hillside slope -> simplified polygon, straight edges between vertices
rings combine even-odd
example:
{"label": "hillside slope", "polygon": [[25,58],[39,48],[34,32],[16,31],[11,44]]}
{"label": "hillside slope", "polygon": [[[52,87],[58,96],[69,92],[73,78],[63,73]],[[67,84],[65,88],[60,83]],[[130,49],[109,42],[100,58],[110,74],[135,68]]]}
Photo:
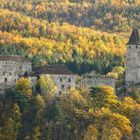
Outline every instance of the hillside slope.
{"label": "hillside slope", "polygon": [[[30,58],[34,65],[40,65],[48,63],[65,63],[75,72],[80,74],[84,72],[88,72],[92,70],[95,70],[101,73],[106,73],[112,70],[112,68],[119,65],[124,66],[125,45],[127,42],[128,32],[127,34],[124,32],[131,29],[129,25],[130,24],[129,19],[126,20],[127,26],[124,21],[120,22],[114,15],[114,21],[112,18],[106,19],[105,12],[108,16],[107,11],[115,13],[119,16],[121,16],[120,12],[124,8],[126,13],[128,7],[132,6],[132,22],[135,19],[136,26],[139,20],[137,13],[136,7],[139,7],[139,3],[133,5],[125,1],[120,7],[120,4],[113,1],[109,4],[104,1],[99,2],[83,1],[58,1],[26,0],[23,1],[19,0],[0,0],[0,46],[1,54],[12,54],[25,55]],[[113,21],[113,26],[107,22]],[[102,24],[98,23],[101,19]],[[108,8],[112,8],[113,12]],[[116,32],[114,33],[106,33],[108,32]],[[86,23],[88,20],[90,24]],[[122,28],[126,30],[120,30],[120,29]],[[135,18],[133,14],[137,16]],[[123,19],[120,17],[121,21]],[[114,23],[117,21],[119,23]],[[118,28],[119,30],[114,30]],[[114,8],[116,5],[116,9]]]}
{"label": "hillside slope", "polygon": [[125,32],[130,31],[130,26],[131,28],[135,26],[140,27],[139,23],[140,19],[140,14],[139,16],[140,8],[140,1],[138,0],[116,0],[64,0],[32,0],[1,0],[0,5],[0,7],[5,9],[9,9],[12,11],[17,11],[22,12],[22,13],[33,17],[47,20],[50,22],[57,22],[61,24],[65,22],[76,25],[77,26],[89,27],[104,31],[113,32]]}

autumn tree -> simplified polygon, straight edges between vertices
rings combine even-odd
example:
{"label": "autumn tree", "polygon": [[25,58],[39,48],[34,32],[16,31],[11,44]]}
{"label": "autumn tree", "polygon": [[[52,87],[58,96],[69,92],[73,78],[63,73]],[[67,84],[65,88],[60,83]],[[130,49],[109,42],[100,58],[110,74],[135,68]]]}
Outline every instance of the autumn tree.
{"label": "autumn tree", "polygon": [[41,93],[46,102],[49,102],[54,98],[57,91],[57,88],[54,82],[51,78],[50,75],[44,75],[46,76],[42,75],[41,75],[39,80],[39,84],[41,89]]}
{"label": "autumn tree", "polygon": [[27,96],[31,96],[32,92],[31,88],[30,87],[30,83],[29,79],[23,77],[19,79],[16,83],[17,90],[18,92],[26,95]]}

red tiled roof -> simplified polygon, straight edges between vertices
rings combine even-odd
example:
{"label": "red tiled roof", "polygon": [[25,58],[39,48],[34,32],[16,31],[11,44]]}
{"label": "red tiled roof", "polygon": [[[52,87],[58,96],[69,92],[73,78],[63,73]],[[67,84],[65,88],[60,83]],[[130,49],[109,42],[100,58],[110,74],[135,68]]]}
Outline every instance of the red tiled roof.
{"label": "red tiled roof", "polygon": [[50,74],[65,75],[73,75],[75,74],[71,72],[66,65],[58,64],[53,65],[42,66],[38,67],[32,69],[37,73],[35,74]]}
{"label": "red tiled roof", "polygon": [[8,61],[21,62],[30,62],[27,58],[19,56],[15,56],[7,55],[0,55],[0,61]]}

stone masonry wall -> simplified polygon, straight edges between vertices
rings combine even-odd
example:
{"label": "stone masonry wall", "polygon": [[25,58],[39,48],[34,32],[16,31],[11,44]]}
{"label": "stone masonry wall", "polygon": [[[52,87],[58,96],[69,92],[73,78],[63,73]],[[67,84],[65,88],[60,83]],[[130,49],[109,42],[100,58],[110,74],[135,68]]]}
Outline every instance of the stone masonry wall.
{"label": "stone masonry wall", "polygon": [[84,76],[86,77],[82,77],[81,81],[79,85],[81,86],[79,87],[85,87],[89,88],[95,86],[103,86],[103,85],[107,86],[111,86],[115,88],[115,80],[116,82],[115,78],[113,78],[102,76]]}
{"label": "stone masonry wall", "polygon": [[33,71],[32,70],[31,63],[29,62],[21,62],[5,61],[0,61],[0,85],[3,85],[1,86],[0,87],[1,88],[15,85],[15,83],[18,79],[19,77],[24,75],[26,71],[27,72]]}
{"label": "stone masonry wall", "polygon": [[126,77],[125,79],[127,84],[136,83],[134,84],[139,83],[140,83],[140,45],[129,45],[127,46],[126,61]]}

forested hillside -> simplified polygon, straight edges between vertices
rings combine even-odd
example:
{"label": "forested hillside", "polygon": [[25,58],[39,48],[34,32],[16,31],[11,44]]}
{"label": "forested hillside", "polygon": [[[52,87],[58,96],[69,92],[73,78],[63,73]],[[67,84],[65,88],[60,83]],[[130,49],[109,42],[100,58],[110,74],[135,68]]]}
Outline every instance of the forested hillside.
{"label": "forested hillside", "polygon": [[[0,54],[19,55],[28,57],[32,62],[34,66],[58,63],[65,63],[74,72],[80,74],[95,70],[99,73],[112,77],[116,77],[116,87],[121,87],[124,83],[125,61],[126,44],[134,26],[140,28],[140,0],[0,0]],[[5,91],[5,96],[0,96],[0,140],[140,140],[140,89],[135,86],[128,92],[122,88],[120,90],[107,86],[92,87],[91,89],[80,88],[72,89],[66,93],[62,93],[62,95],[56,99],[55,93],[57,88],[50,76],[45,77],[41,76],[36,86],[38,87],[36,91],[32,90],[30,82],[28,78],[21,78],[16,81],[16,86]],[[79,81],[79,77],[75,80]],[[40,90],[42,87],[42,93]]]}
{"label": "forested hillside", "polygon": [[54,0],[9,0],[1,0],[1,8],[5,8],[14,11],[22,12],[24,14],[37,18],[48,20],[49,22],[53,22],[53,21],[57,22],[61,24],[65,22],[79,26],[95,28],[99,30],[101,30],[113,32],[126,32],[131,29],[129,28],[135,26],[136,26],[140,27],[139,22],[140,18],[139,14],[140,10],[140,1],[138,0],[107,0]]}
{"label": "forested hillside", "polygon": [[56,87],[53,81],[48,77],[41,77],[39,81],[40,86],[44,89],[42,95],[38,92],[34,92],[31,90],[29,80],[25,78],[22,78],[17,81],[16,87],[11,90],[8,90],[4,99],[0,98],[0,139],[3,140],[139,140],[140,136],[140,100],[136,98],[136,101],[132,98],[133,97],[136,97],[137,93],[132,92],[132,96],[132,97],[127,97],[123,100],[119,100],[115,93],[114,89],[112,87],[104,86],[94,88],[90,91],[86,89],[81,89],[71,90],[68,92],[61,95],[58,102],[54,102],[54,98]]}
{"label": "forested hillside", "polygon": [[[114,18],[106,19],[105,12],[108,16],[110,14],[104,10],[109,11],[113,14],[109,8],[112,8],[117,16],[121,16],[119,9],[126,8],[125,13],[127,13],[127,7],[131,6],[128,2],[124,2],[120,8],[119,3],[113,2],[109,3],[104,1],[99,2],[91,1],[51,1],[40,1],[36,0],[32,1],[8,0],[1,0],[0,5],[0,34],[2,34],[0,37],[0,45],[1,53],[6,54],[13,54],[27,55],[33,61],[34,65],[37,65],[49,63],[66,63],[74,72],[79,73],[87,72],[93,70],[93,69],[101,73],[106,73],[112,70],[113,67],[120,65],[124,65],[125,43],[126,45],[128,34],[125,34],[125,31],[130,31],[132,23],[129,27],[129,24],[136,19],[134,24],[137,25],[139,17],[135,18],[131,13],[131,22],[128,23],[129,19],[126,20],[127,26],[121,17],[118,19],[114,14]],[[134,4],[132,10],[136,17],[137,15],[137,4]],[[105,31],[117,32],[113,34],[107,33]],[[117,9],[114,9],[115,4],[118,4]],[[108,23],[108,21],[113,23],[112,25]],[[88,23],[82,23],[84,22],[90,22]],[[117,27],[120,30],[116,30]],[[128,18],[130,17],[126,15]]]}

